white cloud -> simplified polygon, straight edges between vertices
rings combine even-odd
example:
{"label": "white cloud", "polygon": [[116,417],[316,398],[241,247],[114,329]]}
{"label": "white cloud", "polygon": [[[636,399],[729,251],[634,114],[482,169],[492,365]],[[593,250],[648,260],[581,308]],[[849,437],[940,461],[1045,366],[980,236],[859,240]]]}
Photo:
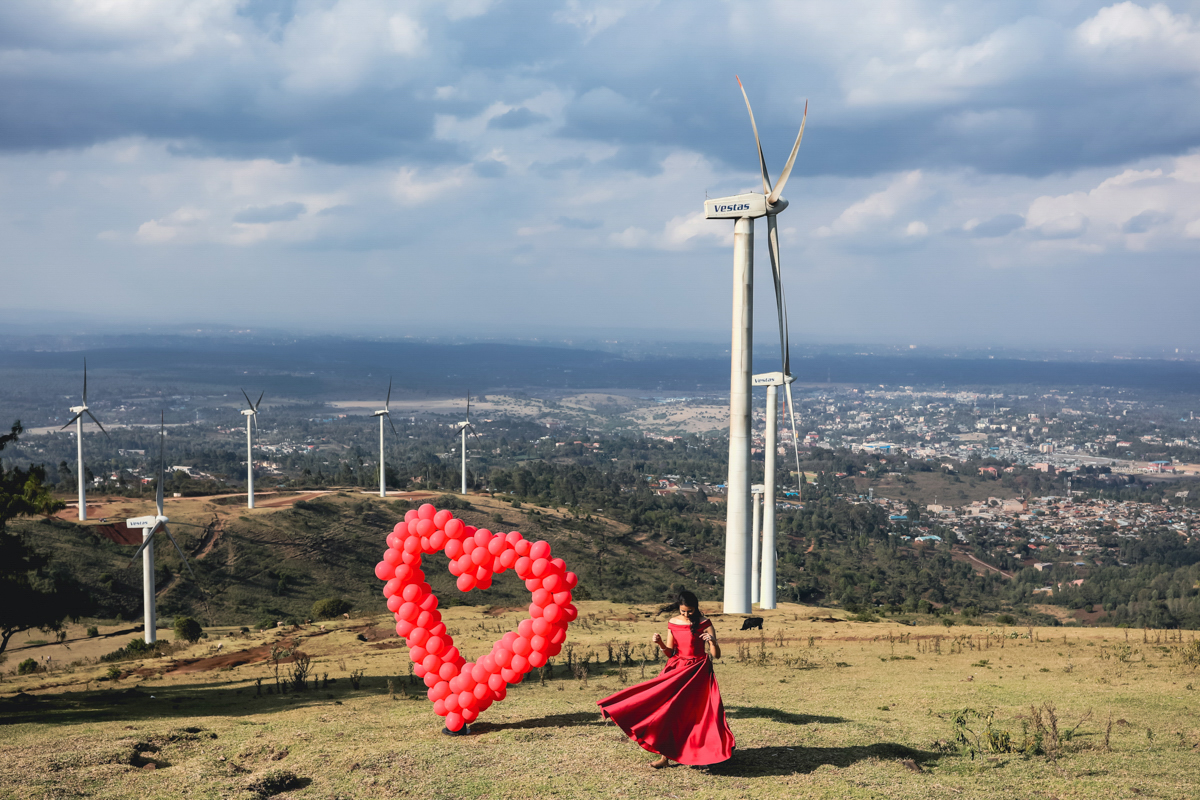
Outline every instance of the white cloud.
{"label": "white cloud", "polygon": [[831,223],[818,229],[816,233],[819,237],[852,235],[865,232],[882,222],[891,220],[896,214],[923,194],[922,175],[921,170],[914,170],[897,177],[886,189],[872,194],[864,199],[849,206]]}
{"label": "white cloud", "polygon": [[912,237],[922,237],[928,235],[928,226],[923,221],[912,221],[907,225],[905,232],[906,235]]}
{"label": "white cloud", "polygon": [[1075,40],[1082,53],[1095,58],[1098,67],[1110,70],[1126,69],[1131,61],[1143,69],[1157,72],[1183,69],[1189,71],[1200,70],[1200,28],[1188,14],[1174,14],[1169,7],[1161,3],[1146,7],[1130,2],[1122,2],[1102,9],[1075,29]]}
{"label": "white cloud", "polygon": [[433,178],[423,179],[415,168],[405,167],[399,170],[392,183],[394,196],[403,204],[414,205],[463,187],[466,182],[467,168],[461,168],[444,172]]}

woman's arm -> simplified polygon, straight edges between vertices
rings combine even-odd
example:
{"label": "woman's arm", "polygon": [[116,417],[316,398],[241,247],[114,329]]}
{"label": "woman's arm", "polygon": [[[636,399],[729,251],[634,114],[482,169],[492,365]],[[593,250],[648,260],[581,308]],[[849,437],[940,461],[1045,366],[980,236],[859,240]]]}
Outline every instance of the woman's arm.
{"label": "woman's arm", "polygon": [[665,642],[659,633],[655,633],[652,640],[668,657],[674,655],[675,645],[673,638],[673,633],[668,628],[668,631]]}
{"label": "woman's arm", "polygon": [[721,658],[721,649],[715,635],[715,629],[709,621],[707,628],[701,635],[702,639],[711,645],[712,654],[713,658]]}

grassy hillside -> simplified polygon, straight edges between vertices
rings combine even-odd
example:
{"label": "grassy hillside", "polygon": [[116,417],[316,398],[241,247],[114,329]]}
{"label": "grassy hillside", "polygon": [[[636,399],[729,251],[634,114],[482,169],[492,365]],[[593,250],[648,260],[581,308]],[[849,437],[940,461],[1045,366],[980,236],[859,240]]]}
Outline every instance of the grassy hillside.
{"label": "grassy hillside", "polygon": [[[168,499],[166,509],[175,538],[188,554],[198,582],[184,572],[178,555],[163,536],[157,542],[159,617],[189,614],[209,624],[246,625],[307,618],[315,600],[342,596],[361,614],[383,611],[382,584],[372,572],[386,547],[385,538],[407,509],[427,500],[445,506],[436,496],[381,498],[343,492],[318,495],[264,496],[254,511],[243,507],[244,497]],[[472,526],[502,531],[519,530],[529,539],[545,539],[581,578],[580,600],[599,592],[628,601],[662,602],[685,578],[672,571],[665,547],[631,534],[629,528],[604,519],[582,520],[547,508],[514,507],[493,498],[474,496],[455,514]],[[98,535],[97,524],[55,520],[23,520],[11,526],[53,556],[57,565],[71,571],[92,590],[99,603],[88,617],[131,620],[141,619],[141,561],[129,566],[134,547],[116,545]],[[443,554],[425,556],[427,578],[439,595],[442,606],[467,605],[526,606],[529,601],[525,586],[511,573],[500,576],[487,592],[458,593]],[[100,500],[92,514],[121,518],[153,512],[149,504],[131,499]]]}
{"label": "grassy hillside", "polygon": [[[841,613],[788,604],[765,614],[765,631],[741,634],[738,619],[720,616],[715,603],[706,604],[725,652],[715,668],[737,748],[731,762],[708,770],[646,768],[651,757],[598,717],[595,701],[659,671],[662,662],[641,664],[652,633],[666,628],[658,607],[583,601],[567,640],[576,666],[587,660],[588,676],[566,669],[567,648],[544,675],[534,672],[473,723],[471,736],[445,737],[420,682],[410,682],[408,655],[390,630],[390,616],[240,635],[235,629],[210,629],[210,639],[163,657],[115,665],[91,663],[81,626],[72,627],[67,645],[40,646],[60,667],[0,683],[0,798],[261,797],[284,791],[294,798],[577,798],[930,798],[1194,798],[1200,731],[1194,708],[1200,644],[1180,632],[1101,629],[974,629],[962,634],[846,620]],[[466,656],[477,656],[525,615],[458,606],[445,612],[445,621]],[[300,648],[313,659],[306,690],[280,694],[267,653],[271,647]],[[360,631],[386,638],[360,642]],[[633,658],[620,660],[627,641]]]}

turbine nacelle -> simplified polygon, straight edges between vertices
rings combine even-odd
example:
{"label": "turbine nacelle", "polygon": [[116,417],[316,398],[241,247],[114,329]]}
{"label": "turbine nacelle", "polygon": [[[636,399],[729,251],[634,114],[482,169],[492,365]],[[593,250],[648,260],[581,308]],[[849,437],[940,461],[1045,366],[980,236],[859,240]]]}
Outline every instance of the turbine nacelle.
{"label": "turbine nacelle", "polygon": [[241,415],[249,417],[256,415],[257,411],[250,409],[244,409],[240,411]]}
{"label": "turbine nacelle", "polygon": [[794,376],[778,371],[752,375],[752,386],[784,386],[795,381]]}
{"label": "turbine nacelle", "polygon": [[169,518],[160,515],[158,516],[148,516],[126,519],[126,526],[131,529],[138,529],[155,528],[160,524],[168,522]]}
{"label": "turbine nacelle", "polygon": [[773,204],[768,204],[768,195],[755,192],[721,198],[705,200],[705,219],[725,219],[754,218],[766,216],[773,216],[783,211],[788,205],[788,201],[781,197]]}

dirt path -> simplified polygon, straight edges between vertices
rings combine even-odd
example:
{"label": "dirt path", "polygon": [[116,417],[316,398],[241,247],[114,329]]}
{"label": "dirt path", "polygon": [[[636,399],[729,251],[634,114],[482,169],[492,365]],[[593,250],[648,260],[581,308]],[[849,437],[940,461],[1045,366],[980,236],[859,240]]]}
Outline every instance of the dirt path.
{"label": "dirt path", "polygon": [[981,567],[987,571],[998,573],[1007,579],[1013,579],[1015,574],[1000,569],[981,560],[972,554],[959,551],[953,551],[954,555],[962,557],[958,560],[965,560],[975,566]]}

